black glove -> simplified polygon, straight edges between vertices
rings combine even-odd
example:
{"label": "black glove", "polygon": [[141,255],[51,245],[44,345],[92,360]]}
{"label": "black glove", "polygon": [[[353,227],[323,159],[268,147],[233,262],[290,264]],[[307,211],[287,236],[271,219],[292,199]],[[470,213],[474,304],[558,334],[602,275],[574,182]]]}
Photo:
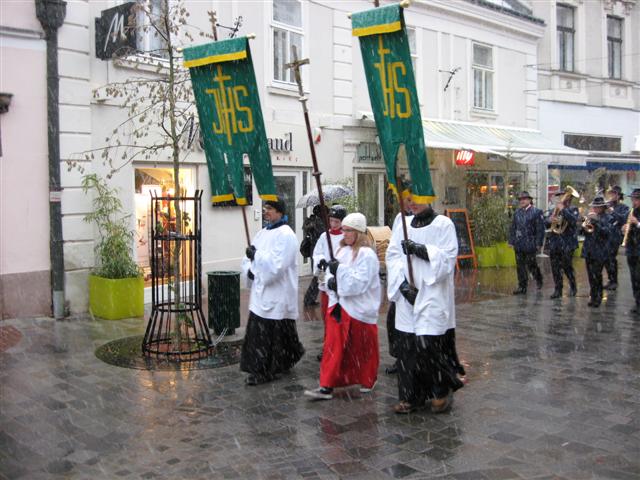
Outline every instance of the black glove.
{"label": "black glove", "polygon": [[321,259],[318,263],[317,267],[318,267],[319,270],[325,271],[328,265],[327,261],[325,259]]}
{"label": "black glove", "polygon": [[405,281],[400,285],[399,289],[401,293],[408,302],[414,306],[417,295],[419,291],[415,286],[411,286],[405,278]]}
{"label": "black glove", "polygon": [[337,293],[337,282],[335,277],[331,277],[327,282],[327,288]]}
{"label": "black glove", "polygon": [[403,253],[408,254],[413,254],[422,259],[426,261],[429,261],[428,251],[426,245],[415,242],[411,240],[405,240],[401,242]]}
{"label": "black glove", "polygon": [[248,270],[247,275],[249,279],[253,281],[255,277],[252,271],[250,270]]}
{"label": "black glove", "polygon": [[335,276],[339,265],[339,261],[334,259],[335,260],[330,260],[328,263],[328,267],[331,274]]}
{"label": "black glove", "polygon": [[247,258],[249,258],[249,260],[253,261],[255,256],[256,248],[254,245],[250,245],[250,246],[246,248],[245,253]]}

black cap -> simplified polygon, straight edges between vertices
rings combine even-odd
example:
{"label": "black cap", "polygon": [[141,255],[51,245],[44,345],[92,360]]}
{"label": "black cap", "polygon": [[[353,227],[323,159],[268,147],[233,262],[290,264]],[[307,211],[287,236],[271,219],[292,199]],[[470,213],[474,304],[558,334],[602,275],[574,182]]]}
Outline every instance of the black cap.
{"label": "black cap", "polygon": [[631,192],[630,197],[633,198],[640,199],[640,188],[636,188]]}
{"label": "black cap", "polygon": [[588,205],[591,207],[605,207],[607,206],[607,202],[605,201],[604,197],[600,196],[596,196],[593,201]]}
{"label": "black cap", "polygon": [[268,205],[284,215],[286,212],[285,203],[281,200],[265,200],[267,201],[263,201],[264,205]]}
{"label": "black cap", "polygon": [[342,221],[346,216],[347,215],[347,211],[345,207],[341,205],[334,205],[330,208],[329,213],[329,217],[338,219]]}
{"label": "black cap", "polygon": [[607,193],[615,193],[617,194],[619,199],[622,200],[624,196],[624,195],[620,186],[616,185],[613,186],[612,186],[608,189]]}
{"label": "black cap", "polygon": [[523,191],[519,194],[518,198],[519,200],[525,198],[531,199],[532,200],[533,198],[529,193],[528,191]]}

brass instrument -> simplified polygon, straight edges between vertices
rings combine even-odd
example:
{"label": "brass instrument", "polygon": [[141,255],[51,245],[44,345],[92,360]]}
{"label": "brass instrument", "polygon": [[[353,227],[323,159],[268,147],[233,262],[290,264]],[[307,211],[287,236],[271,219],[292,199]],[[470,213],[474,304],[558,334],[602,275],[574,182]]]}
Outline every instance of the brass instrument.
{"label": "brass instrument", "polygon": [[[553,212],[553,219],[551,223],[550,229],[552,233],[558,234],[562,234],[566,229],[568,225],[560,215],[559,217],[560,210],[557,206]],[[561,197],[560,201],[564,204],[569,201],[570,197],[579,198],[580,194],[571,186],[567,185],[565,189],[565,194]]]}
{"label": "brass instrument", "polygon": [[624,247],[626,246],[628,239],[629,233],[631,229],[631,220],[632,216],[634,216],[633,212],[634,208],[631,208],[629,212],[629,213],[626,224],[626,229],[621,246]]}
{"label": "brass instrument", "polygon": [[595,228],[595,227],[591,221],[590,217],[588,215],[592,213],[595,213],[593,209],[591,209],[585,218],[585,219],[582,224],[582,228],[585,232],[590,234],[594,232]]}

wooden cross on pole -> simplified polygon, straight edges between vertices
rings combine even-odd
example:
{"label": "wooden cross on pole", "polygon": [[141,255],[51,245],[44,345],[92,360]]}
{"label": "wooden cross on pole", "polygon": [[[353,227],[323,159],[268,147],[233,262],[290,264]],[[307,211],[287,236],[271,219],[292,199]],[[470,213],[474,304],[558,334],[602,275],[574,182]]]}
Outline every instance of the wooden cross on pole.
{"label": "wooden cross on pole", "polygon": [[296,46],[292,46],[293,61],[287,64],[286,67],[293,70],[295,79],[298,86],[299,100],[302,104],[307,132],[308,140],[311,152],[313,167],[314,171],[312,173],[315,179],[320,201],[322,218],[324,223],[328,248],[331,260],[335,259],[333,249],[330,237],[328,216],[322,191],[321,178],[321,172],[319,171],[311,127],[309,117],[308,109],[306,103],[308,99],[304,94],[300,69],[301,66],[310,64],[309,59],[298,59]]}

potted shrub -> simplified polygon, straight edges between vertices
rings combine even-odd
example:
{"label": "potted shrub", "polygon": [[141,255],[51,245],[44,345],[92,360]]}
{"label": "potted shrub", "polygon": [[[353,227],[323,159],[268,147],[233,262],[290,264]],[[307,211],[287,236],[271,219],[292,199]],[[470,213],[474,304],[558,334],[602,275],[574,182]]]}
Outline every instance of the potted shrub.
{"label": "potted shrub", "polygon": [[501,232],[504,227],[504,203],[501,197],[493,195],[486,195],[475,202],[471,210],[470,215],[473,221],[473,232],[475,248],[479,267],[492,267],[497,265],[497,251],[496,244],[501,238]]}
{"label": "potted shrub", "polygon": [[85,193],[93,192],[93,211],[85,216],[84,221],[97,225],[99,239],[95,248],[96,256],[96,265],[89,277],[89,305],[92,315],[111,320],[140,316],[144,315],[144,283],[141,270],[133,259],[132,248],[134,233],[129,224],[129,215],[123,215],[121,202],[116,188],[111,188],[106,181],[95,174],[88,174],[82,178],[82,188]]}
{"label": "potted shrub", "polygon": [[509,230],[512,223],[512,218],[503,208],[502,222],[498,240],[496,245],[497,253],[497,266],[502,267],[513,267],[516,265],[515,252],[513,248],[508,243]]}

